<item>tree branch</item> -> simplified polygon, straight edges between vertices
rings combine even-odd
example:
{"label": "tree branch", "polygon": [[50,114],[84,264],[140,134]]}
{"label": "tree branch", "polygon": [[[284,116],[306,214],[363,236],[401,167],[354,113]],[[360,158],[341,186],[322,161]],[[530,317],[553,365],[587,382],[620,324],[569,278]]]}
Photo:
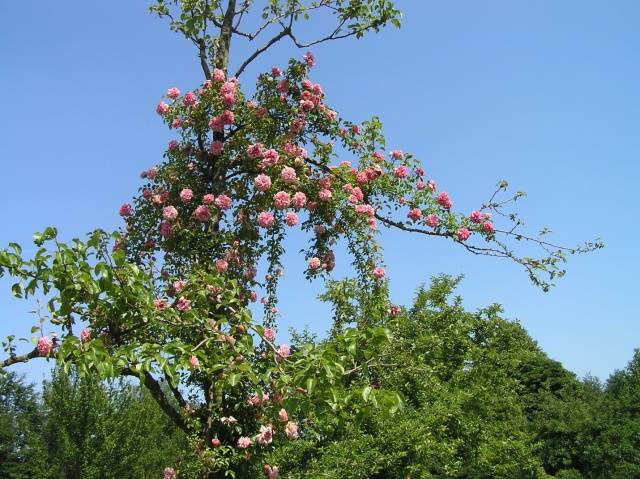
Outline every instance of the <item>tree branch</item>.
{"label": "tree branch", "polygon": [[270,48],[274,44],[284,37],[290,34],[290,29],[287,27],[278,34],[268,41],[267,43],[257,50],[243,62],[234,75],[237,79],[241,75],[248,65],[260,55]]}
{"label": "tree branch", "polygon": [[150,373],[145,371],[142,376],[141,376],[129,368],[125,368],[120,372],[124,375],[140,378],[143,383],[161,408],[173,421],[177,426],[185,432],[188,433],[189,431],[186,423],[180,414],[169,401],[165,395],[160,384]]}
{"label": "tree branch", "polygon": [[21,355],[12,355],[8,358],[4,360],[0,363],[0,370],[17,363],[22,363],[27,362],[31,359],[39,357],[39,352],[37,348],[35,348],[27,354]]}

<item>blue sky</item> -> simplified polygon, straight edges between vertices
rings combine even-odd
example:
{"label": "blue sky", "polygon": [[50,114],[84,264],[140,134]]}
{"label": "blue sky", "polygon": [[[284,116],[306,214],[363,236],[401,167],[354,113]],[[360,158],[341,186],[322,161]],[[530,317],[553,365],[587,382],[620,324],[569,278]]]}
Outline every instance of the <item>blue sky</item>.
{"label": "blue sky", "polygon": [[[329,104],[346,117],[359,122],[375,114],[383,120],[389,147],[412,152],[423,161],[427,174],[452,195],[458,209],[468,212],[487,198],[498,179],[508,179],[514,188],[530,194],[518,207],[533,232],[550,225],[556,241],[572,244],[602,236],[607,249],[569,261],[568,273],[549,294],[538,291],[515,265],[497,259],[472,257],[450,243],[394,233],[383,238],[394,301],[408,303],[416,287],[437,273],[466,274],[460,292],[471,309],[499,301],[509,318],[518,319],[549,355],[581,376],[589,372],[604,379],[616,368],[623,368],[640,342],[637,271],[640,264],[636,238],[640,232],[637,219],[640,142],[640,3],[634,0],[599,1],[399,1],[404,14],[404,28],[387,30],[378,35],[313,48],[319,62],[312,78],[324,86]],[[170,135],[153,110],[167,87],[194,88],[202,79],[192,46],[146,12],[147,1],[88,2],[76,0],[59,3],[25,0],[4,5],[0,25],[2,113],[0,120],[1,211],[0,246],[12,241],[29,244],[33,232],[55,224],[67,240],[98,227],[118,227],[117,210],[139,187],[139,171],[159,161]],[[314,299],[320,287],[302,280],[303,259],[293,251],[288,255],[281,307],[284,327],[308,325],[320,333],[329,325],[329,310]],[[8,280],[0,281],[0,336],[29,333],[31,305],[11,299]],[[283,43],[253,65],[241,81],[250,88],[257,73],[302,53]],[[16,368],[37,380],[48,368],[41,362]],[[234,45],[231,65],[237,65],[249,49]]]}

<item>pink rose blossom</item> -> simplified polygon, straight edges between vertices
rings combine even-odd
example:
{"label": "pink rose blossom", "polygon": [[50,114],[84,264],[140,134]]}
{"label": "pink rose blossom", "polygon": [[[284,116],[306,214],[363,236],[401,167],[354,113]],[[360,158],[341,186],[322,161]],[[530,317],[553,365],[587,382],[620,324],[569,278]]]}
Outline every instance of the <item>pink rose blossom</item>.
{"label": "pink rose blossom", "polygon": [[215,132],[223,132],[225,124],[221,117],[216,116],[212,118],[211,118],[209,122],[209,127]]}
{"label": "pink rose blossom", "polygon": [[221,274],[227,271],[228,267],[228,263],[226,260],[222,259],[218,259],[215,264],[216,265],[216,269],[219,274]]}
{"label": "pink rose blossom", "polygon": [[164,299],[155,299],[154,301],[154,305],[157,311],[162,311],[168,308],[168,304],[166,300]]}
{"label": "pink rose blossom", "polygon": [[170,223],[168,222],[162,222],[159,227],[159,232],[162,237],[169,237],[172,233],[172,227]]}
{"label": "pink rose blossom", "polygon": [[271,444],[273,439],[273,426],[269,425],[265,426],[263,424],[260,428],[260,431],[256,439],[260,445],[265,446]]}
{"label": "pink rose blossom", "polygon": [[396,316],[401,313],[401,309],[399,306],[395,305],[391,305],[389,308],[389,314],[392,316]]}
{"label": "pink rose blossom", "polygon": [[287,166],[285,166],[281,172],[281,178],[285,183],[289,184],[294,183],[297,179],[297,177],[295,169]]}
{"label": "pink rose blossom", "polygon": [[439,219],[437,215],[433,214],[429,214],[425,219],[426,224],[432,228],[436,227],[439,223]]}
{"label": "pink rose blossom", "polygon": [[171,140],[168,145],[168,149],[171,151],[173,151],[177,149],[178,147],[178,142],[175,140]]}
{"label": "pink rose blossom", "polygon": [[268,190],[271,186],[272,182],[270,177],[266,175],[261,173],[254,180],[254,184],[256,189],[263,192]]}
{"label": "pink rose blossom", "polygon": [[229,110],[225,110],[220,117],[221,122],[226,125],[231,125],[235,122],[235,117],[233,112]]}
{"label": "pink rose blossom", "polygon": [[232,201],[231,198],[223,194],[224,195],[220,195],[215,199],[215,203],[220,209],[225,210],[229,209],[231,206]]}
{"label": "pink rose blossom", "polygon": [[213,447],[219,447],[221,444],[220,438],[214,437],[211,441]]}
{"label": "pink rose blossom", "polygon": [[316,257],[312,257],[308,262],[309,268],[314,269],[318,269],[321,265],[321,261],[320,259]]}
{"label": "pink rose blossom", "polygon": [[210,219],[211,215],[211,213],[208,207],[204,205],[199,205],[194,211],[194,217],[199,221],[204,222]]}
{"label": "pink rose blossom", "polygon": [[456,234],[459,241],[465,241],[470,237],[470,233],[468,229],[466,228],[462,228],[458,230]]}
{"label": "pink rose blossom", "polygon": [[249,146],[247,149],[247,155],[251,158],[258,158],[262,156],[263,149],[263,145],[258,143],[259,144],[254,144]]}
{"label": "pink rose blossom", "polygon": [[186,188],[181,190],[179,194],[180,198],[183,203],[187,203],[191,201],[194,195],[193,196],[193,191],[190,189]]}
{"label": "pink rose blossom", "polygon": [[120,216],[125,217],[127,217],[133,215],[133,210],[132,206],[128,203],[124,203],[120,208],[119,211]]}
{"label": "pink rose blossom", "polygon": [[193,368],[198,368],[200,365],[199,359],[194,355],[193,354],[190,358],[190,363]]}
{"label": "pink rose blossom", "polygon": [[327,189],[323,189],[319,191],[318,196],[319,200],[325,202],[329,201],[332,197],[332,193],[331,190]]}
{"label": "pink rose blossom", "polygon": [[306,205],[307,201],[306,195],[302,192],[296,192],[293,196],[293,200],[292,202],[294,207],[298,209],[302,208]]}
{"label": "pink rose blossom", "polygon": [[178,213],[177,209],[173,206],[170,205],[163,208],[163,218],[167,220],[168,221],[173,221],[178,217]]}
{"label": "pink rose blossom", "polygon": [[418,221],[422,216],[422,211],[418,208],[414,208],[409,211],[408,216],[411,220],[416,221]]}
{"label": "pink rose blossom", "polygon": [[191,301],[183,297],[180,297],[176,304],[176,307],[179,311],[184,312],[191,310]]}
{"label": "pink rose blossom", "polygon": [[224,143],[220,141],[217,140],[212,142],[209,148],[209,152],[213,155],[216,156],[220,155],[223,151],[224,147]]}
{"label": "pink rose blossom", "polygon": [[169,97],[171,99],[175,99],[180,95],[180,91],[179,89],[175,87],[172,87],[167,90],[167,97]]}
{"label": "pink rose blossom", "polygon": [[277,353],[280,357],[285,358],[289,357],[290,355],[290,347],[285,344],[281,344],[277,349]]}
{"label": "pink rose blossom", "polygon": [[453,204],[449,196],[446,192],[442,192],[438,195],[437,202],[446,209],[451,209]]}
{"label": "pink rose blossom", "polygon": [[82,343],[85,343],[89,341],[91,337],[91,333],[89,329],[86,328],[82,330],[80,334],[80,339]]}
{"label": "pink rose blossom", "polygon": [[173,289],[177,292],[181,292],[187,285],[187,281],[183,280],[177,280],[172,283],[172,285]]}
{"label": "pink rose blossom", "polygon": [[196,104],[196,97],[194,93],[189,91],[184,95],[183,100],[183,104],[186,106],[191,106],[195,104]]}
{"label": "pink rose blossom", "polygon": [[311,52],[307,52],[303,57],[304,60],[308,68],[311,68],[315,66],[315,57]]}
{"label": "pink rose blossom", "polygon": [[288,422],[285,428],[285,433],[289,439],[298,439],[299,436],[298,427],[297,423],[293,422]]}
{"label": "pink rose blossom", "polygon": [[271,72],[273,77],[276,78],[282,75],[282,70],[279,68],[274,66],[273,68],[272,66]]}
{"label": "pink rose blossom", "polygon": [[156,112],[160,115],[162,116],[166,114],[167,113],[169,109],[169,104],[168,106],[165,102],[161,102],[157,105],[156,110]]}
{"label": "pink rose blossom", "polygon": [[360,204],[355,206],[355,210],[356,214],[364,216],[373,217],[375,214],[375,210],[372,205],[366,204]]}
{"label": "pink rose blossom", "polygon": [[243,436],[238,439],[237,444],[238,448],[242,449],[246,449],[250,447],[252,443],[251,439],[249,437]]}
{"label": "pink rose blossom", "polygon": [[491,221],[485,221],[482,226],[483,230],[487,233],[491,234],[495,232],[494,227]]}
{"label": "pink rose blossom", "polygon": [[259,213],[257,218],[258,222],[259,225],[264,228],[268,228],[272,227],[275,222],[275,220],[274,215],[270,212],[263,212]]}
{"label": "pink rose blossom", "polygon": [[379,280],[385,277],[386,273],[385,269],[381,267],[376,267],[373,272],[373,275],[375,279]]}
{"label": "pink rose blossom", "polygon": [[209,205],[213,204],[215,200],[215,196],[212,194],[205,194],[203,197],[202,201],[204,205]]}
{"label": "pink rose blossom", "polygon": [[276,334],[274,330],[270,328],[266,328],[264,331],[264,337],[267,341],[272,342],[275,340]]}
{"label": "pink rose blossom", "polygon": [[483,215],[480,211],[476,210],[474,210],[470,215],[470,220],[474,223],[481,223],[483,219]]}
{"label": "pink rose blossom", "polygon": [[392,150],[390,153],[391,157],[394,159],[402,159],[403,157],[403,152],[400,150]]}
{"label": "pink rose blossom", "polygon": [[289,193],[282,191],[280,191],[273,196],[274,202],[275,207],[278,209],[284,209],[288,207],[289,207],[290,201],[290,197]]}
{"label": "pink rose blossom", "polygon": [[166,467],[163,472],[163,479],[175,479],[176,477],[176,472],[173,468],[169,467]]}
{"label": "pink rose blossom", "polygon": [[405,178],[408,174],[408,170],[406,166],[404,165],[400,165],[395,168],[394,169],[394,175],[398,178]]}
{"label": "pink rose blossom", "polygon": [[225,78],[225,74],[223,70],[217,68],[213,70],[212,76],[212,80],[217,83],[223,81]]}
{"label": "pink rose blossom", "polygon": [[269,464],[265,464],[264,469],[264,471],[267,475],[267,479],[278,479],[279,473],[279,468],[276,466],[270,466]]}
{"label": "pink rose blossom", "polygon": [[416,188],[419,190],[423,190],[425,187],[425,183],[422,181],[418,181],[417,185],[416,183]]}
{"label": "pink rose blossom", "polygon": [[288,212],[285,217],[285,223],[289,226],[296,226],[298,223],[298,217],[296,213],[292,212]]}
{"label": "pink rose blossom", "polygon": [[280,409],[279,414],[278,412],[279,419],[280,421],[285,423],[288,422],[289,419],[287,411],[284,409]]}
{"label": "pink rose blossom", "polygon": [[52,340],[45,336],[44,337],[40,337],[37,342],[37,349],[40,355],[41,356],[45,357],[49,355],[52,350],[53,346],[53,344]]}

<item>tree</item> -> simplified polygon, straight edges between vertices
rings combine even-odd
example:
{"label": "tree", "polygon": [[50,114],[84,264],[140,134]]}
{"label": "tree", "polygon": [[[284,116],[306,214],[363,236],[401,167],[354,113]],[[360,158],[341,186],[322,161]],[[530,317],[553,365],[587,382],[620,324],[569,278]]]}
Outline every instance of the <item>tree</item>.
{"label": "tree", "polygon": [[[12,337],[4,345],[9,354],[0,367],[39,357],[51,357],[85,375],[138,377],[163,410],[191,438],[195,460],[180,464],[181,477],[245,476],[258,463],[271,478],[278,475],[278,466],[262,461],[273,443],[317,433],[318,424],[344,430],[353,418],[366,418],[373,405],[391,413],[400,407],[401,398],[394,390],[349,387],[355,377],[378,366],[391,337],[382,324],[389,307],[382,253],[376,240],[379,226],[448,239],[472,253],[510,259],[523,267],[535,284],[546,290],[559,275],[566,255],[601,248],[600,241],[575,248],[561,247],[522,232],[519,216],[505,209],[523,195],[497,199],[508,186],[502,181],[488,202],[469,214],[453,213],[450,195],[438,191],[413,155],[395,149],[387,153],[378,118],[358,124],[340,118],[326,103],[322,87],[308,79],[315,60],[311,53],[260,76],[252,99],[245,97],[238,79],[249,64],[280,40],[289,39],[299,48],[375,31],[389,23],[399,26],[400,13],[390,0],[272,0],[261,10],[250,0],[157,0],[150,10],[171,22],[169,26],[195,44],[205,80],[198,88],[183,94],[173,86],[156,110],[178,137],[169,143],[164,162],[143,172],[144,184],[135,200],[120,207],[126,227],[110,235],[98,229],[85,241],[59,242],[54,227],[34,236],[38,250],[32,259],[24,259],[19,244],[0,252],[0,272],[18,278],[12,290],[17,297],[46,296],[47,308],[32,331],[40,333],[34,350],[18,355]],[[357,288],[368,296],[366,318],[340,330],[332,341],[294,350],[276,342],[278,279],[282,272],[283,239],[298,223],[309,236],[307,279],[327,278],[335,265],[337,244],[343,241],[353,266]],[[238,66],[234,78],[229,75],[231,41],[256,41],[266,35],[273,35]],[[314,40],[300,39],[297,24],[329,16],[336,21],[326,34]],[[263,288],[264,320],[253,320],[248,305],[258,297],[257,288]],[[514,244],[536,245],[544,249],[541,258],[514,251]],[[257,268],[265,266],[264,282],[257,279]],[[494,225],[491,214],[506,222],[504,226]],[[354,159],[333,165],[337,157]]]}
{"label": "tree", "polygon": [[121,381],[104,384],[92,376],[80,377],[73,371],[66,375],[62,369],[55,369],[50,382],[44,384],[42,408],[44,419],[40,437],[48,466],[45,473],[36,477],[49,478],[103,479],[128,477],[147,478],[159,477],[167,462],[178,458],[186,446],[186,438],[160,409],[150,396],[140,389]]}
{"label": "tree", "polygon": [[11,479],[25,479],[34,477],[37,472],[44,469],[44,465],[41,459],[41,450],[35,440],[41,427],[42,420],[36,395],[33,385],[25,384],[24,380],[13,373],[8,373],[0,376],[0,477]]}

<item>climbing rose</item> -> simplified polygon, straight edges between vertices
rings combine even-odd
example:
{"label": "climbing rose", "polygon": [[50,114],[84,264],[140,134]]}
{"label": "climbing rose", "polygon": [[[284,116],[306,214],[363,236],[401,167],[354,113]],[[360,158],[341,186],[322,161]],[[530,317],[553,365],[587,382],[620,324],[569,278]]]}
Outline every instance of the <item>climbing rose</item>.
{"label": "climbing rose", "polygon": [[167,89],[167,97],[171,98],[172,99],[176,99],[180,94],[180,92],[178,88],[174,87]]}
{"label": "climbing rose", "polygon": [[198,220],[203,222],[208,220],[210,218],[211,214],[208,208],[204,205],[200,205],[195,209],[194,214],[195,218]]}
{"label": "climbing rose", "polygon": [[395,305],[391,305],[389,308],[389,314],[392,316],[396,316],[401,313],[401,309],[399,306]]}
{"label": "climbing rose", "polygon": [[184,188],[186,189],[181,190],[180,195],[179,193],[180,198],[183,203],[187,203],[191,201],[194,195],[193,196],[193,191],[190,189]]}
{"label": "climbing rose", "polygon": [[225,74],[223,70],[217,68],[212,72],[212,77],[213,81],[217,83],[223,81],[225,78]]}
{"label": "climbing rose", "polygon": [[479,211],[475,210],[470,214],[470,220],[474,223],[481,223],[483,218],[483,214]]}
{"label": "climbing rose", "polygon": [[320,267],[321,263],[320,259],[316,257],[312,257],[308,262],[310,268],[312,269],[316,269]]}
{"label": "climbing rose", "polygon": [[269,228],[274,225],[275,219],[271,212],[262,212],[258,214],[258,224],[264,228]]}
{"label": "climbing rose", "polygon": [[85,343],[89,341],[91,336],[90,330],[86,328],[82,330],[80,334],[80,338],[81,342]]}
{"label": "climbing rose", "polygon": [[264,426],[263,424],[260,428],[260,432],[257,437],[257,441],[260,445],[265,446],[271,444],[273,439],[273,429],[272,425]]}
{"label": "climbing rose", "polygon": [[202,201],[204,205],[208,205],[213,204],[215,200],[215,196],[212,194],[205,194],[203,197]]}
{"label": "climbing rose", "polygon": [[215,200],[215,204],[221,209],[226,210],[230,208],[232,202],[231,198],[225,195],[219,195]]}
{"label": "climbing rose", "polygon": [[172,232],[172,227],[170,223],[166,222],[162,222],[159,227],[159,232],[161,236],[166,237],[170,236]]}
{"label": "climbing rose", "polygon": [[308,68],[311,68],[315,66],[315,59],[314,55],[310,52],[307,52],[303,57],[304,60]]}
{"label": "climbing rose", "polygon": [[48,337],[44,336],[44,337],[39,338],[37,342],[37,349],[41,357],[42,356],[48,356],[50,353],[53,347],[53,342]]}
{"label": "climbing rose", "polygon": [[439,223],[439,217],[434,214],[430,214],[426,217],[425,221],[428,226],[432,227],[436,227]]}
{"label": "climbing rose", "polygon": [[270,328],[266,328],[264,331],[264,337],[267,341],[272,342],[274,341],[275,337],[275,332],[274,330]]}
{"label": "climbing rose", "polygon": [[453,204],[449,196],[446,192],[441,192],[438,196],[437,201],[440,205],[447,209],[451,209]]}
{"label": "climbing rose", "polygon": [[299,436],[298,427],[297,423],[293,422],[288,422],[285,428],[285,433],[289,439],[297,439]]}
{"label": "climbing rose", "polygon": [[155,300],[154,301],[154,305],[157,310],[161,311],[167,309],[168,305],[166,300],[162,299],[157,299]]}
{"label": "climbing rose", "polygon": [[194,93],[189,91],[184,95],[183,100],[183,104],[186,106],[190,106],[195,104],[196,102],[196,97]]}
{"label": "climbing rose", "polygon": [[176,219],[178,215],[178,213],[177,209],[173,206],[170,205],[163,208],[163,218],[169,221],[172,221]]}
{"label": "climbing rose", "polygon": [[289,357],[290,353],[290,348],[287,344],[283,344],[278,347],[277,352],[277,353],[280,357],[285,358]]}
{"label": "climbing rose", "polygon": [[221,441],[216,437],[214,437],[211,442],[213,447],[219,447],[221,445]]}
{"label": "climbing rose", "polygon": [[414,208],[410,210],[408,214],[408,217],[414,221],[416,221],[420,219],[422,215],[422,211],[418,208]]}
{"label": "climbing rose", "polygon": [[264,174],[259,174],[254,180],[254,184],[257,190],[264,192],[264,191],[268,190],[271,186],[271,178],[268,176]]}
{"label": "climbing rose", "polygon": [[156,108],[156,112],[160,115],[165,115],[169,109],[169,107],[165,102],[160,102],[157,106]]}
{"label": "climbing rose", "polygon": [[166,467],[163,472],[163,475],[164,479],[175,479],[176,477],[176,472],[174,469],[170,467]]}
{"label": "climbing rose", "polygon": [[216,140],[216,141],[212,142],[209,148],[210,153],[215,156],[216,156],[220,155],[223,151],[224,147],[224,143],[220,141]]}
{"label": "climbing rose", "polygon": [[298,221],[298,217],[296,213],[292,212],[288,212],[285,217],[285,223],[289,226],[293,226],[297,225]]}
{"label": "climbing rose", "polygon": [[291,167],[287,166],[286,165],[281,172],[281,177],[284,182],[288,184],[294,183],[296,181],[297,177],[295,169]]}
{"label": "climbing rose", "polygon": [[490,234],[494,232],[494,227],[491,221],[485,221],[482,226],[485,232]]}
{"label": "climbing rose", "polygon": [[193,354],[190,358],[190,363],[193,368],[198,368],[200,365],[199,359],[194,355]]}
{"label": "climbing rose", "polygon": [[219,274],[221,274],[227,271],[228,267],[228,263],[226,260],[222,259],[218,259],[216,262],[216,269]]}
{"label": "climbing rose", "polygon": [[181,297],[178,301],[176,305],[176,307],[179,311],[184,312],[191,310],[191,301],[183,297]]}
{"label": "climbing rose", "polygon": [[239,438],[237,442],[237,446],[242,449],[246,449],[251,446],[252,442],[250,438],[245,436],[243,436]]}
{"label": "climbing rose", "polygon": [[394,175],[398,178],[404,178],[408,175],[408,171],[407,167],[403,165],[400,165],[395,168],[394,169]]}
{"label": "climbing rose", "polygon": [[120,208],[119,211],[120,216],[125,217],[131,216],[133,214],[133,210],[132,206],[128,203],[124,203]]}
{"label": "climbing rose", "polygon": [[273,198],[274,200],[274,204],[277,209],[284,209],[288,207],[290,203],[290,197],[289,193],[283,191],[279,191],[281,192],[276,193]]}
{"label": "climbing rose", "polygon": [[327,189],[323,189],[319,191],[318,197],[321,201],[325,201],[325,202],[330,200],[332,196],[332,194],[331,190]]}
{"label": "climbing rose", "polygon": [[279,420],[282,422],[288,422],[288,414],[286,410],[284,409],[280,409],[279,414]]}
{"label": "climbing rose", "polygon": [[390,153],[391,157],[394,159],[402,159],[403,157],[403,152],[400,150],[392,150]]}
{"label": "climbing rose", "polygon": [[466,228],[462,228],[458,230],[456,234],[458,239],[461,241],[465,241],[470,237],[470,233],[468,229]]}
{"label": "climbing rose", "polygon": [[293,200],[292,202],[294,207],[298,209],[303,208],[306,204],[307,200],[306,195],[302,192],[296,192],[293,196]]}
{"label": "climbing rose", "polygon": [[385,277],[386,273],[385,269],[381,267],[376,267],[373,272],[373,276],[377,279],[381,279]]}
{"label": "climbing rose", "polygon": [[279,468],[276,466],[271,466],[267,464],[264,466],[264,470],[267,475],[267,479],[278,479],[279,472]]}

